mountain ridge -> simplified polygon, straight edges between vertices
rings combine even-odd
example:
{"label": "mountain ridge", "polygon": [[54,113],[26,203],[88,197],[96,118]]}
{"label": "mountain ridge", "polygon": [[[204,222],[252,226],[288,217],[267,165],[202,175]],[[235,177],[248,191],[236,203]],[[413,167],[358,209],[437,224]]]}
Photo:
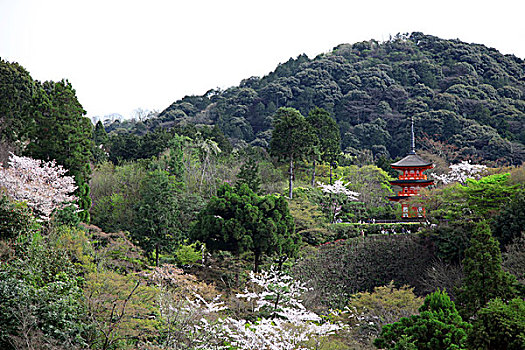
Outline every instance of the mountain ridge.
{"label": "mountain ridge", "polygon": [[408,149],[407,137],[410,117],[415,119],[418,144],[427,149],[437,146],[455,151],[445,156],[449,162],[464,159],[480,160],[495,164],[521,164],[525,159],[525,61],[513,55],[503,55],[495,49],[479,44],[468,44],[457,39],[446,40],[416,32],[409,35],[398,35],[385,43],[372,40],[336,46],[333,50],[310,59],[304,54],[290,59],[262,78],[252,77],[242,80],[239,85],[223,90],[210,90],[202,96],[187,96],[173,103],[148,123],[151,128],[184,124],[217,125],[235,146],[241,147],[246,144],[267,147],[271,135],[272,117],[278,107],[294,107],[304,114],[316,106],[326,109],[337,122],[341,131],[343,151],[355,155],[369,149],[375,157],[384,156],[394,158],[403,155]]}

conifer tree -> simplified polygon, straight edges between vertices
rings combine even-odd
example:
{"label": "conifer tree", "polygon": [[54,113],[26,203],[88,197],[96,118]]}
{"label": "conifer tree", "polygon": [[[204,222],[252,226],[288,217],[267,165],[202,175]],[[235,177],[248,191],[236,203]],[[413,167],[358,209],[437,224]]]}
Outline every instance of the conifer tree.
{"label": "conifer tree", "polygon": [[69,170],[69,175],[73,176],[78,187],[76,194],[79,198],[80,219],[85,222],[89,221],[88,211],[91,205],[89,197],[89,192],[86,188],[91,173],[90,162],[92,155],[92,132],[93,128],[90,120],[84,117],[85,112],[77,99],[75,91],[67,80],[57,82],[46,82],[38,85],[34,105],[34,114],[35,126],[30,133],[30,140],[25,153],[34,158],[48,161],[53,160]]}
{"label": "conifer tree", "polygon": [[311,148],[317,143],[317,138],[311,126],[300,112],[293,108],[279,108],[274,117],[274,129],[272,133],[272,137],[270,143],[270,153],[275,156],[289,163],[289,198],[292,199],[293,193],[294,163],[297,159],[302,158],[311,152]]}
{"label": "conifer tree", "polygon": [[511,299],[516,295],[516,291],[513,285],[515,282],[515,277],[507,272],[503,271],[501,264],[502,260],[498,243],[492,236],[489,226],[485,223],[481,221],[475,229],[471,241],[470,247],[466,250],[463,262],[464,272],[465,276],[462,287],[458,289],[458,307],[464,319],[468,319],[487,304],[490,300],[498,297],[507,300]]}
{"label": "conifer tree", "polygon": [[237,188],[232,188],[229,184],[225,184],[217,190],[217,195],[211,198],[207,205],[199,214],[190,234],[192,238],[205,243],[207,248],[211,251],[221,250],[230,251],[237,255],[244,252],[254,252],[254,271],[258,270],[262,255],[294,256],[297,250],[299,238],[296,234],[293,219],[289,212],[287,203],[284,198],[271,195],[259,196],[252,191],[245,183]]}
{"label": "conifer tree", "polygon": [[446,293],[438,290],[426,297],[418,315],[403,318],[398,322],[384,326],[379,337],[374,341],[374,345],[379,348],[396,350],[403,349],[434,350],[461,350],[466,349],[467,335],[470,325],[466,322],[464,322],[456,309],[454,303]]}
{"label": "conifer tree", "polygon": [[340,135],[339,128],[335,120],[331,118],[328,112],[321,108],[314,108],[306,118],[307,122],[311,125],[318,139],[317,150],[319,152],[314,152],[313,157],[313,167],[311,184],[315,187],[316,165],[317,158],[324,162],[328,162],[331,169],[336,159],[340,152],[340,144],[341,140]]}
{"label": "conifer tree", "polygon": [[159,267],[159,257],[161,252],[167,250],[182,241],[178,218],[180,211],[177,195],[180,191],[180,184],[176,180],[174,176],[170,176],[168,172],[161,170],[155,170],[148,173],[141,186],[141,199],[137,205],[137,214],[136,223],[132,231],[134,237],[147,254],[154,254],[155,265]]}

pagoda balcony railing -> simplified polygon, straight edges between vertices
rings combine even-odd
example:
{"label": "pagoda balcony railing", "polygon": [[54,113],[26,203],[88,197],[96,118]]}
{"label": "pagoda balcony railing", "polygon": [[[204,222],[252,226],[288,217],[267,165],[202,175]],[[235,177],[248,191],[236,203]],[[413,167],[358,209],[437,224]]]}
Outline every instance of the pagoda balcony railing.
{"label": "pagoda balcony railing", "polygon": [[400,175],[399,178],[399,180],[427,180],[427,176],[425,175],[407,175],[409,176]]}
{"label": "pagoda balcony railing", "polygon": [[410,191],[404,192],[400,191],[402,192],[398,192],[398,196],[412,196],[420,194],[416,191]]}

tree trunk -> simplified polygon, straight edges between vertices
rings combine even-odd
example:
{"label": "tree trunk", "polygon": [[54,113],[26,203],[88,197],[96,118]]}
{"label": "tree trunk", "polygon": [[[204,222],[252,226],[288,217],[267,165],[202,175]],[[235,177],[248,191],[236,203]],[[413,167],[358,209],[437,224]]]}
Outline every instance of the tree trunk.
{"label": "tree trunk", "polygon": [[289,198],[292,199],[293,195],[293,157],[290,157],[289,175]]}
{"label": "tree trunk", "polygon": [[155,250],[155,255],[156,267],[160,266],[159,265],[159,243],[156,243]]}
{"label": "tree trunk", "polygon": [[254,271],[256,274],[259,270],[260,260],[260,255],[262,255],[258,252],[254,252]]}
{"label": "tree trunk", "polygon": [[316,168],[316,161],[314,158],[313,163],[313,167],[311,183],[312,187],[316,186],[315,185]]}
{"label": "tree trunk", "polygon": [[330,185],[332,185],[332,164],[330,161]]}

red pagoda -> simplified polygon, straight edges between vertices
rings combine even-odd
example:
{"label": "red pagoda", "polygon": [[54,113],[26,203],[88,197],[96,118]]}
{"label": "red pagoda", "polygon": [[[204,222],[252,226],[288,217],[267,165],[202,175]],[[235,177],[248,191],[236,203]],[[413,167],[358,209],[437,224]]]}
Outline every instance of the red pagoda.
{"label": "red pagoda", "polygon": [[411,132],[411,150],[406,157],[395,163],[391,164],[391,168],[401,171],[398,180],[389,181],[391,185],[400,187],[401,189],[396,196],[387,197],[390,201],[401,202],[402,208],[402,218],[421,217],[425,217],[425,208],[421,206],[416,206],[409,208],[408,198],[419,195],[420,189],[433,184],[433,180],[427,179],[427,175],[424,174],[425,171],[434,167],[433,164],[424,160],[415,153],[414,125],[412,119]]}

